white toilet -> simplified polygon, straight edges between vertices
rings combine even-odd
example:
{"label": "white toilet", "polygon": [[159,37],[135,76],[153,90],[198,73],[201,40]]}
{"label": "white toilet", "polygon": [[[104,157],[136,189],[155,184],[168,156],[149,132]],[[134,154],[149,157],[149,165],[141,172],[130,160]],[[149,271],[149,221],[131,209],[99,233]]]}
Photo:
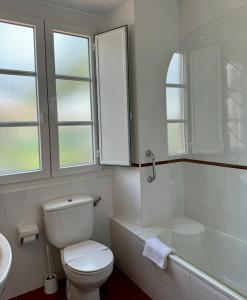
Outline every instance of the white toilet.
{"label": "white toilet", "polygon": [[114,259],[111,250],[105,246],[90,239],[93,230],[94,216],[94,201],[92,197],[86,196],[77,196],[70,199],[59,199],[47,202],[43,206],[44,220],[47,237],[51,244],[57,248],[61,249],[61,258],[63,266],[67,279],[67,299],[74,300],[100,300],[99,288],[108,278],[112,272]]}

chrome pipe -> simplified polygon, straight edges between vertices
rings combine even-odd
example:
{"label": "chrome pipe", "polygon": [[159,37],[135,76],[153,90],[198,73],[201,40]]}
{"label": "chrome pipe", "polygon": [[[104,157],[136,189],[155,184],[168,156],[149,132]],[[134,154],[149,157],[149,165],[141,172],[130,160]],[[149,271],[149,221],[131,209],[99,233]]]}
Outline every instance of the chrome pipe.
{"label": "chrome pipe", "polygon": [[93,204],[94,202],[94,207],[98,206],[99,203],[102,199],[102,197],[98,195],[95,195],[91,197],[95,200],[94,201]]}

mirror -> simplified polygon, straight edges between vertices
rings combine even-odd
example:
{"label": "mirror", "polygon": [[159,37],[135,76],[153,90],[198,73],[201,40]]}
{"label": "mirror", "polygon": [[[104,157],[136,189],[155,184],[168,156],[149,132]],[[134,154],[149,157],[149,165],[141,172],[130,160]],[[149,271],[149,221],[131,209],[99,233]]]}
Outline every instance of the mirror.
{"label": "mirror", "polygon": [[193,30],[188,34],[184,30],[179,48],[172,58],[166,80],[166,97],[169,155],[188,154],[186,158],[232,164],[247,165],[247,35],[245,31],[246,18],[242,11],[247,11],[247,5],[245,4],[233,10]]}

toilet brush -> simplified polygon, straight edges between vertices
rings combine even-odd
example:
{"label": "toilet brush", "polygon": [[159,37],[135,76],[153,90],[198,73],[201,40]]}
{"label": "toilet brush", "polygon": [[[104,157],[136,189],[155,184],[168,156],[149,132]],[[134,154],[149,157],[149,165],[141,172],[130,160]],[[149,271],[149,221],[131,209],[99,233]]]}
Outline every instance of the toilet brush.
{"label": "toilet brush", "polygon": [[58,282],[56,274],[52,273],[51,268],[51,257],[49,249],[49,245],[47,245],[46,248],[47,257],[48,267],[48,273],[45,277],[44,290],[45,294],[53,294],[57,292],[58,290]]}

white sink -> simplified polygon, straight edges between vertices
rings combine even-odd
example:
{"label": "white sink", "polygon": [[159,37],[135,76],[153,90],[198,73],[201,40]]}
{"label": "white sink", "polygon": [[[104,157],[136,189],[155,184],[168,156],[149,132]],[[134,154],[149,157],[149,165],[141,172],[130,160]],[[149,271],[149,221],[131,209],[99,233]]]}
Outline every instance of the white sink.
{"label": "white sink", "polygon": [[6,239],[1,233],[0,235],[0,298],[5,286],[10,269],[12,261],[12,253],[11,248],[8,241]]}

